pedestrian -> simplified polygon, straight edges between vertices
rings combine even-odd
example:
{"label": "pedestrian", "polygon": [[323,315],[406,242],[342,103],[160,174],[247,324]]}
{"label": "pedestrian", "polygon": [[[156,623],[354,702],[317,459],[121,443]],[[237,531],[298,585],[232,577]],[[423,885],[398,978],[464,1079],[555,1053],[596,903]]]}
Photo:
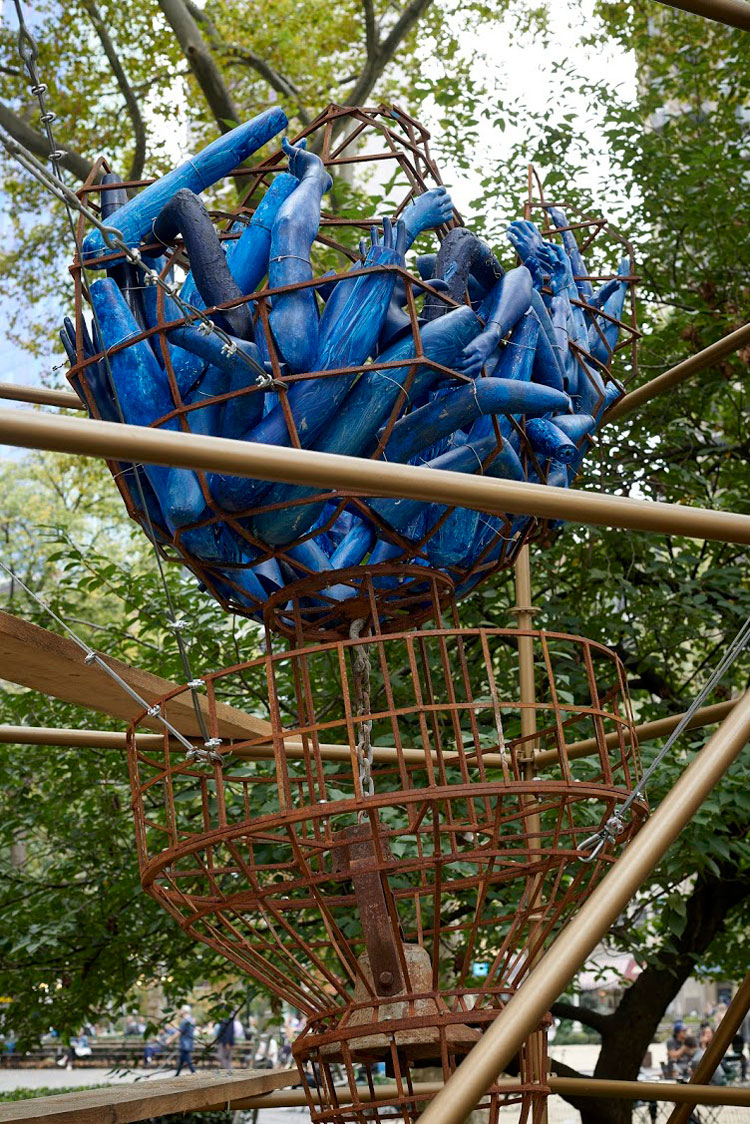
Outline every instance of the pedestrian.
{"label": "pedestrian", "polygon": [[235,1041],[235,1021],[233,1015],[229,1015],[218,1024],[215,1041],[218,1060],[221,1067],[232,1073],[232,1052]]}
{"label": "pedestrian", "polygon": [[179,1076],[184,1065],[187,1065],[191,1073],[196,1073],[192,1055],[195,1043],[195,1021],[192,1016],[191,1007],[185,1004],[181,1009],[182,1018],[178,1030],[174,1037],[179,1037],[179,1055],[176,1075]]}

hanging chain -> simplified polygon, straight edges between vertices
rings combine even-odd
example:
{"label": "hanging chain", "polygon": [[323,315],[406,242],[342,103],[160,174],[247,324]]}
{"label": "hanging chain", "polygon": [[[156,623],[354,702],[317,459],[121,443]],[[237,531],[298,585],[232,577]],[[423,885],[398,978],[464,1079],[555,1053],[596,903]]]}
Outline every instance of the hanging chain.
{"label": "hanging chain", "polygon": [[[370,687],[370,673],[371,667],[368,644],[355,644],[351,650],[353,673],[355,710],[357,717],[371,714]],[[358,722],[355,749],[358,765],[360,788],[363,797],[374,796],[374,780],[372,775],[373,749],[371,741],[372,719],[368,718]],[[366,621],[364,617],[352,621],[350,628],[350,639],[358,640]],[[365,809],[359,809],[358,819],[361,823],[366,817]]]}
{"label": "hanging chain", "polygon": [[644,794],[646,786],[674,745],[688,726],[695,714],[718,684],[725,673],[750,643],[750,617],[748,617],[728,647],[701,690],[670,735],[662,748],[621,806],[616,808],[602,828],[581,843],[578,849],[587,853],[580,856],[581,861],[588,863],[593,861],[609,842],[615,843],[625,830],[625,817],[635,801]]}
{"label": "hanging chain", "polygon": [[[70,208],[86,216],[102,233],[107,245],[113,237],[130,262],[146,272],[146,282],[159,284],[174,298],[184,313],[197,313],[201,322],[205,320],[221,339],[226,336],[225,349],[238,350],[229,336],[211,322],[202,311],[194,308],[174,293],[174,287],[161,279],[156,271],[148,269],[141,260],[140,252],[126,246],[119,231],[113,227],[108,227],[78,199],[61,178],[60,163],[65,153],[57,148],[52,128],[56,115],[49,108],[46,101],[47,85],[41,82],[37,67],[38,47],[24,19],[20,0],[14,0],[19,27],[18,53],[29,75],[31,90],[39,102],[40,117],[49,145],[49,159],[53,169],[53,175],[31,153],[2,130],[0,140],[4,146],[43,186],[64,203],[73,239],[81,262],[84,258]],[[211,761],[222,760],[216,751],[221,744],[221,739],[210,737],[197,690],[205,682],[193,676],[188,653],[181,631],[187,622],[177,618],[139,474],[136,467],[134,478],[147,525],[147,535],[153,547],[167,604],[168,615],[190,691],[197,722],[203,738],[204,749],[196,748],[180,737],[188,750],[187,760]],[[113,376],[108,353],[105,348],[103,358],[109,385],[121,423],[125,420]],[[144,702],[99,657],[87,652],[87,662],[96,662],[114,678],[135,701]],[[92,313],[99,337],[103,339],[96,310],[92,305]],[[259,367],[249,357],[239,352],[253,367]],[[79,646],[86,646],[68,629]]]}

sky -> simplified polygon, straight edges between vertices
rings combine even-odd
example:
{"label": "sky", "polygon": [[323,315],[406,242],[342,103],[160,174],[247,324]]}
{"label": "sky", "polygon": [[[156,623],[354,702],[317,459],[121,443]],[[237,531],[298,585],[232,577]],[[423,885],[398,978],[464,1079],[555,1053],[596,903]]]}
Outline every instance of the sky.
{"label": "sky", "polygon": [[[507,25],[503,22],[483,45],[491,79],[499,79],[504,91],[532,109],[540,109],[557,97],[555,80],[548,70],[554,61],[564,59],[589,78],[606,81],[626,94],[635,92],[635,59],[615,46],[606,51],[584,47],[581,42],[581,28],[587,26],[593,18],[594,0],[553,0],[550,4],[550,37],[545,46],[535,34],[509,37]],[[0,295],[0,382],[58,385],[67,388],[63,370],[52,370],[63,362],[64,354],[59,344],[41,359],[30,356],[11,341],[3,327],[2,300]],[[482,146],[497,161],[523,133],[520,128],[501,131],[485,122],[481,136]],[[469,216],[469,202],[478,192],[479,168],[475,177],[463,173],[451,177],[450,188],[459,211]],[[568,96],[565,109],[583,115],[592,109],[582,99]],[[603,145],[592,170],[590,186],[594,186],[607,162]],[[15,17],[11,0],[0,0],[3,21],[15,27]],[[0,458],[20,454],[15,450],[0,445]],[[0,240],[5,236],[7,223],[0,212]],[[175,160],[180,156],[180,136],[174,135]],[[468,50],[472,47],[471,30],[464,33]],[[56,321],[61,317],[51,308],[50,317]]]}

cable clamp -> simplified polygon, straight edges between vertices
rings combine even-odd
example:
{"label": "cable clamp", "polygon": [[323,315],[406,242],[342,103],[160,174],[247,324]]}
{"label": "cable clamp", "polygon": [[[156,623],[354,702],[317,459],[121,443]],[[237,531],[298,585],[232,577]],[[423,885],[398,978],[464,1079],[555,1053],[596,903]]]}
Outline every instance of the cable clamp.
{"label": "cable clamp", "polygon": [[199,689],[201,687],[205,686],[205,680],[201,678],[196,678],[191,680],[187,683],[187,687],[193,690]]}
{"label": "cable clamp", "polygon": [[91,665],[95,663],[97,659],[97,653],[91,649],[84,658],[84,663],[87,665]]}
{"label": "cable clamp", "polygon": [[161,713],[161,707],[158,703],[148,707],[146,712],[148,716],[153,717],[159,716]]}
{"label": "cable clamp", "polygon": [[186,753],[186,760],[190,762],[212,764],[222,764],[223,760],[221,754],[216,752],[216,748],[222,744],[220,739],[216,738],[212,738],[204,742],[203,748],[199,747],[191,747]]}
{"label": "cable clamp", "polygon": [[170,621],[168,625],[173,631],[178,632],[186,629],[189,627],[189,623],[186,619],[183,618]]}
{"label": "cable clamp", "polygon": [[199,334],[207,336],[211,334],[214,331],[215,325],[211,322],[207,320],[202,320],[197,326],[197,330]]}
{"label": "cable clamp", "polygon": [[578,850],[585,853],[579,855],[580,861],[590,863],[595,860],[609,843],[615,844],[618,838],[624,833],[626,826],[619,813],[615,812],[607,820],[601,829],[589,837],[580,844]]}
{"label": "cable clamp", "polygon": [[223,344],[221,350],[221,354],[225,356],[231,356],[237,353],[238,349],[236,343],[230,340]]}

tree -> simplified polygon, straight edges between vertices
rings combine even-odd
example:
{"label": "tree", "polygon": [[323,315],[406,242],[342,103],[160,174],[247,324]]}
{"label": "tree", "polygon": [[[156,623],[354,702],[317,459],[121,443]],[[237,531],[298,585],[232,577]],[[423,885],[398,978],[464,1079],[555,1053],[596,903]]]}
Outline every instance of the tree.
{"label": "tree", "polygon": [[[190,0],[150,0],[145,4],[117,4],[107,0],[39,0],[26,12],[39,46],[39,70],[49,88],[47,98],[56,117],[54,128],[64,167],[76,181],[85,179],[96,156],[106,155],[115,170],[130,180],[161,174],[175,162],[174,137],[181,137],[181,151],[202,146],[215,136],[278,101],[288,114],[292,133],[332,101],[353,105],[407,95],[412,103],[430,98],[449,72],[453,90],[471,81],[472,52],[459,42],[453,0],[340,0],[334,6],[322,0],[273,0],[273,19],[266,0],[233,0],[199,5]],[[70,230],[63,210],[5,159],[5,210],[14,238],[0,253],[15,339],[39,354],[45,352],[53,335],[50,305],[67,306],[70,296],[64,263],[71,258]],[[15,27],[0,27],[0,125],[44,160],[47,155],[47,142],[37,127],[36,104],[18,56]],[[488,21],[504,13],[508,0],[471,0],[460,5],[463,20]],[[439,41],[441,62],[432,76],[422,72],[422,58]]]}
{"label": "tree", "polygon": [[[593,109],[588,123],[566,113],[564,97],[550,106],[524,140],[523,153],[547,169],[548,197],[566,196],[571,169],[587,164],[591,135],[603,131],[610,148],[602,194],[619,196],[621,226],[636,241],[639,263],[642,342],[639,381],[645,381],[748,321],[750,269],[743,204],[735,186],[748,165],[747,88],[747,41],[741,34],[701,19],[638,0],[627,4],[600,4],[603,24],[590,33],[595,43],[612,35],[637,58],[639,83],[636,99],[619,98],[610,85],[595,86],[559,66],[560,79],[586,96]],[[542,605],[541,621],[599,638],[616,649],[626,665],[639,718],[685,709],[705,676],[748,615],[747,549],[727,544],[663,541],[611,531],[568,531],[536,564],[535,602]],[[634,1080],[663,1013],[689,975],[705,972],[707,964],[730,978],[746,971],[750,886],[748,763],[746,752],[673,848],[611,936],[616,946],[635,953],[646,968],[610,1016],[588,1013],[561,1002],[554,1010],[587,1023],[603,1037],[595,1076]],[[579,486],[745,512],[748,502],[746,350],[710,369],[603,432],[598,464],[590,460]],[[585,1098],[577,1102],[584,1124],[624,1124],[631,1116],[629,1103]],[[688,738],[651,785],[649,796],[656,805],[706,734]],[[748,662],[746,654],[726,677],[716,697],[747,686]],[[594,202],[579,190],[573,197],[586,210]],[[655,747],[643,747],[648,762]]]}
{"label": "tree", "polygon": [[[748,162],[746,125],[747,45],[741,35],[683,15],[640,2],[602,6],[606,20],[591,35],[616,38],[637,55],[642,80],[634,102],[557,67],[559,99],[539,118],[529,118],[522,146],[511,155],[515,164],[532,158],[547,174],[548,189],[589,209],[595,203],[577,183],[577,170],[587,161],[589,125],[569,116],[565,104],[565,86],[585,92],[595,127],[611,145],[604,197],[621,201],[619,222],[637,243],[641,263],[643,341],[639,379],[650,377],[747,321],[749,281],[743,201],[738,190]],[[176,994],[190,981],[197,954],[200,973],[218,981],[224,968],[207,952],[186,949],[173,922],[148,905],[126,916],[140,939],[133,943],[122,930],[113,948],[127,970],[119,977],[109,957],[107,921],[136,889],[123,768],[111,758],[64,757],[50,774],[48,752],[22,749],[5,764],[11,811],[5,843],[36,830],[46,845],[43,864],[9,885],[6,900],[18,913],[18,927],[4,935],[0,988],[34,1006],[40,984],[53,978],[65,983],[49,1004],[57,1024],[70,1026],[124,992],[140,973],[157,974],[168,962]],[[589,636],[614,646],[627,667],[639,720],[686,709],[697,685],[750,612],[744,548],[568,527],[534,562],[534,593],[539,625]],[[711,964],[730,977],[746,966],[750,894],[748,763],[743,759],[698,815],[612,934],[617,945],[636,952],[647,967],[612,1016],[577,1014],[603,1035],[596,1076],[634,1078],[660,1018],[686,976]],[[278,45],[258,34],[252,49],[301,93],[281,88],[219,46],[242,40],[237,21],[248,6],[197,9],[166,4],[134,13],[134,39],[123,36],[125,13],[113,8],[107,27],[115,42],[137,42],[137,32],[153,34],[154,52],[146,61],[134,46],[126,61],[142,97],[167,73],[179,73],[194,93],[190,115],[199,138],[227,124],[203,86],[213,61],[234,106],[249,114],[263,104],[269,85],[297,117],[320,106],[317,91],[359,59],[356,82],[364,72],[370,8],[338,5],[334,24],[311,2],[308,28],[287,24]],[[745,356],[739,354],[606,431],[577,486],[732,510],[748,509]],[[156,574],[147,565],[141,542],[118,523],[115,538],[124,553],[112,559],[110,545],[81,551],[54,534],[41,579],[62,578],[58,594],[68,612],[102,628],[108,649],[182,679],[162,622]],[[90,60],[91,44],[79,23],[84,9],[72,6],[63,19],[62,68],[53,90],[55,105],[78,105],[77,131],[72,130],[72,108],[61,131],[85,151],[112,108],[98,96],[101,73],[74,61],[76,43]],[[413,104],[434,94],[450,138],[459,138],[454,119],[476,124],[471,77],[441,76],[431,90],[417,71],[420,51],[411,28],[392,71],[382,71],[380,81],[398,82]],[[237,642],[245,656],[254,634],[243,625],[237,635],[189,581],[170,571],[169,579],[190,611],[213,666],[234,661]],[[78,886],[79,871],[92,871],[90,846],[57,822],[60,793],[78,809],[78,824],[113,812],[112,794],[121,799],[117,832],[94,835],[94,853],[105,855],[107,879]],[[500,167],[490,167],[475,208],[500,250],[499,222],[518,215],[523,199]],[[498,582],[480,590],[461,608],[464,623],[508,624],[509,585]],[[72,710],[13,692],[6,699],[18,721],[69,725]],[[685,740],[650,788],[655,805],[706,735],[701,732]],[[624,1124],[631,1110],[625,1103],[587,1100],[580,1105],[585,1123]],[[123,116],[113,123],[112,141],[122,168],[135,152],[135,128]],[[191,16],[178,25],[200,33],[197,65],[175,36],[169,12]],[[30,252],[56,256],[46,216],[30,235]],[[443,33],[447,8],[427,7],[418,26],[425,36]],[[719,697],[745,686],[749,668],[745,655],[722,683]],[[66,930],[64,903],[74,894],[78,926]],[[148,157],[154,170],[170,161],[162,141]],[[149,113],[176,121],[174,106],[157,105]],[[13,187],[21,215],[28,187]],[[35,1031],[20,1003],[20,1030]],[[19,255],[11,264],[20,279],[23,264]],[[252,687],[262,714],[262,686]],[[32,925],[34,949],[22,945]],[[341,44],[361,44],[344,57]],[[55,509],[51,523],[68,518]]]}

